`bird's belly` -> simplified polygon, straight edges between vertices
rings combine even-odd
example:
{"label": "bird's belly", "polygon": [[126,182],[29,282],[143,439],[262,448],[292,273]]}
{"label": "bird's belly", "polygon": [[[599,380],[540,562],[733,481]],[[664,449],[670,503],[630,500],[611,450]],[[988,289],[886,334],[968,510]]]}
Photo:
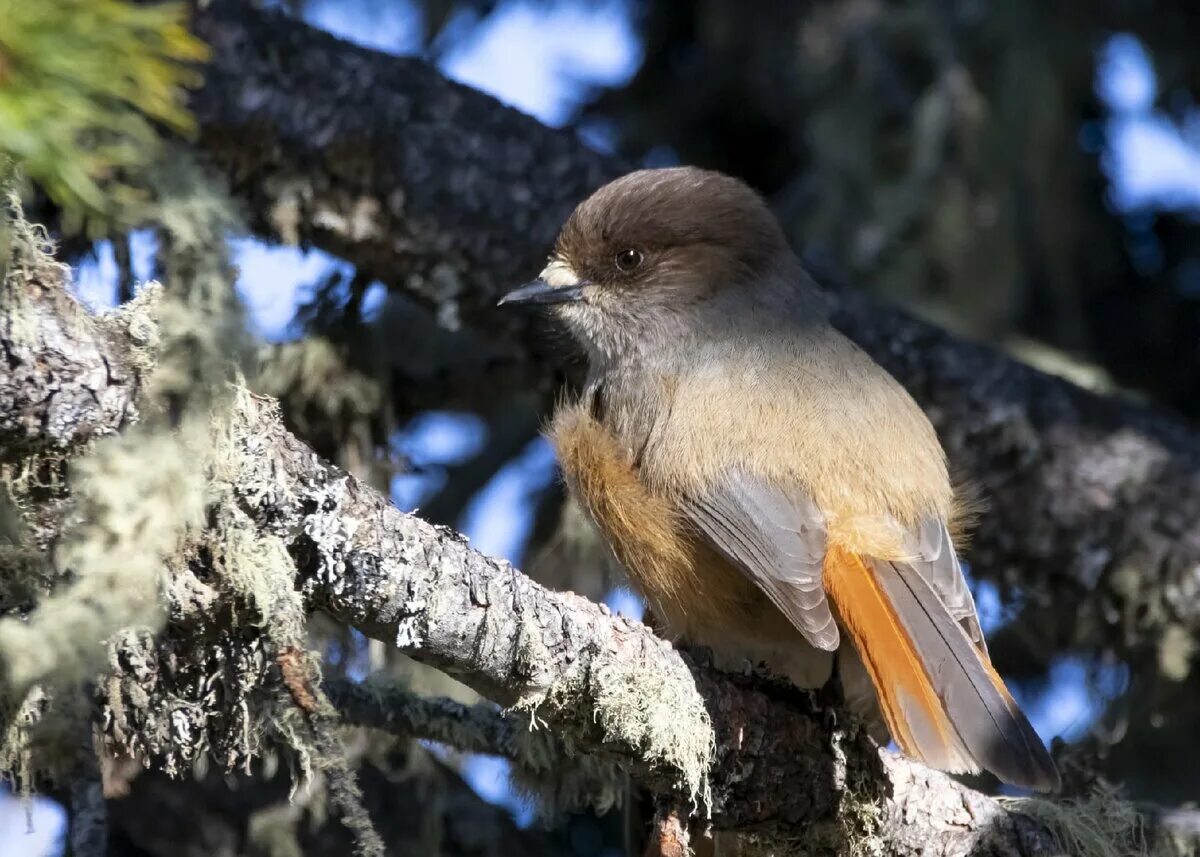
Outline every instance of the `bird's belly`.
{"label": "bird's belly", "polygon": [[[716,669],[738,673],[763,666],[773,674],[803,688],[820,688],[830,677],[834,654],[814,648],[774,605],[739,571],[704,544],[687,544],[689,560],[686,566],[673,568],[644,563],[648,551],[643,547],[612,539],[617,557],[649,605],[662,635],[674,641],[710,649]],[[607,535],[614,522],[597,519],[597,524]]]}
{"label": "bird's belly", "polygon": [[550,430],[566,480],[647,602],[667,637],[710,648],[719,667],[736,671],[764,662],[768,669],[802,687],[822,685],[830,674],[832,655],[813,648],[748,578],[690,531],[672,499],[650,491],[610,432],[579,407],[560,410]]}

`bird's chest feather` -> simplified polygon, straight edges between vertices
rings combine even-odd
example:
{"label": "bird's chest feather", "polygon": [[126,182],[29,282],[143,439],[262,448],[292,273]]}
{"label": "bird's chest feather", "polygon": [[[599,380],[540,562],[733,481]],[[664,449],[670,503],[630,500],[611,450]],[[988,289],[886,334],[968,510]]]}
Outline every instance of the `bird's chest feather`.
{"label": "bird's chest feather", "polygon": [[911,524],[930,514],[947,517],[950,495],[944,456],[926,417],[898,384],[847,341],[828,333],[829,341],[811,339],[779,344],[714,342],[671,364],[675,372],[643,373],[634,384],[624,379],[604,421],[635,458],[640,478],[655,491],[677,496],[703,496],[734,471],[772,484],[805,491],[822,511],[831,541],[870,555],[889,556],[894,553],[893,523]]}
{"label": "bird's chest feather", "polygon": [[737,570],[694,534],[670,496],[653,490],[640,477],[634,458],[637,453],[625,445],[589,411],[588,402],[559,408],[549,431],[565,478],[573,494],[588,513],[636,587],[647,600],[663,635],[711,648],[718,668],[739,670],[747,664],[766,662],[773,671],[804,687],[819,687],[829,676],[831,656],[812,648],[777,609]]}
{"label": "bird's chest feather", "polygon": [[639,590],[645,596],[669,635],[712,646],[725,635],[792,639],[795,633],[750,582],[700,539],[683,517],[671,493],[653,489],[642,478],[636,463],[637,447],[623,442],[591,411],[595,403],[590,399],[558,409],[549,431],[568,487],[588,513]]}

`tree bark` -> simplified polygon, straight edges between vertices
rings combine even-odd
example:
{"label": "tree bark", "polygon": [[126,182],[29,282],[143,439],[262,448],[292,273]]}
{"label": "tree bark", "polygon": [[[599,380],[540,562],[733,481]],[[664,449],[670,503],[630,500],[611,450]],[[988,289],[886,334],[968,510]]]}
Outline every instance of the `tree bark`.
{"label": "tree bark", "polygon": [[[361,49],[281,15],[218,2],[198,14],[196,29],[215,48],[205,87],[192,100],[201,128],[199,145],[228,178],[262,237],[313,244],[349,260],[363,272],[431,303],[444,323],[473,325],[492,335],[498,347],[487,367],[497,392],[512,384],[545,389],[551,374],[546,338],[532,334],[528,319],[493,309],[499,294],[536,271],[565,215],[587,192],[628,167],[589,150],[568,130],[551,130],[491,98],[447,80],[425,63]],[[1019,628],[1025,645],[1001,665],[1037,673],[1046,654],[1072,647],[1113,648],[1146,661],[1170,632],[1200,632],[1200,536],[1192,524],[1200,515],[1200,439],[1190,427],[1165,414],[1125,400],[1095,395],[982,346],[971,344],[875,301],[848,291],[839,292],[835,322],[904,384],[931,416],[957,473],[975,483],[988,503],[968,555],[975,573],[1002,583],[1006,597],[1019,589],[1028,618]]]}
{"label": "tree bark", "polygon": [[[156,328],[139,326],[135,314],[127,312],[113,317],[115,323],[98,326],[62,287],[61,273],[52,267],[42,272],[43,277],[30,277],[26,292],[0,282],[0,326],[0,358],[0,462],[36,450],[65,453],[101,436],[115,433],[138,419],[137,403],[144,381],[143,372],[134,355],[134,348],[147,345],[157,334]],[[136,322],[133,329],[121,322],[126,319]]]}

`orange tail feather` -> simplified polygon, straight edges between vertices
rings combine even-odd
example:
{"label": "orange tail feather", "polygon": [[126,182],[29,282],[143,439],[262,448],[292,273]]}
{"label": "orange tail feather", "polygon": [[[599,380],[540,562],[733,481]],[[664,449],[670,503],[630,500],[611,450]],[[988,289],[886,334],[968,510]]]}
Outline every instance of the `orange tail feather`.
{"label": "orange tail feather", "polygon": [[882,713],[893,738],[904,753],[940,769],[956,772],[973,772],[978,770],[963,748],[929,679],[926,669],[886,595],[881,591],[871,570],[860,557],[835,546],[829,549],[824,571],[825,588],[841,625],[848,633],[875,687]]}
{"label": "orange tail feather", "polygon": [[1044,790],[1057,788],[1058,774],[1045,749],[983,653],[978,650],[921,576],[905,564],[870,560],[832,545],[824,563],[824,586],[839,622],[853,643],[874,685],[885,722],[902,752],[937,768],[952,772],[974,772],[984,767],[1009,783]]}

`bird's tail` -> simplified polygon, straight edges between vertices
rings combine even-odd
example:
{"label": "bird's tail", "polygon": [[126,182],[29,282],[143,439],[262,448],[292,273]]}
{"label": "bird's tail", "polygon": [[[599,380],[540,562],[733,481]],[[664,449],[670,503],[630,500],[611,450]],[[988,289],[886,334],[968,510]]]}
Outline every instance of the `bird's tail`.
{"label": "bird's tail", "polygon": [[905,563],[866,558],[832,545],[825,561],[823,584],[841,625],[850,636],[876,690],[883,716],[893,737],[903,752],[936,768],[958,774],[986,769],[1008,783],[1042,791],[1057,790],[1060,776],[1043,745],[985,655],[973,643],[920,573]]}

